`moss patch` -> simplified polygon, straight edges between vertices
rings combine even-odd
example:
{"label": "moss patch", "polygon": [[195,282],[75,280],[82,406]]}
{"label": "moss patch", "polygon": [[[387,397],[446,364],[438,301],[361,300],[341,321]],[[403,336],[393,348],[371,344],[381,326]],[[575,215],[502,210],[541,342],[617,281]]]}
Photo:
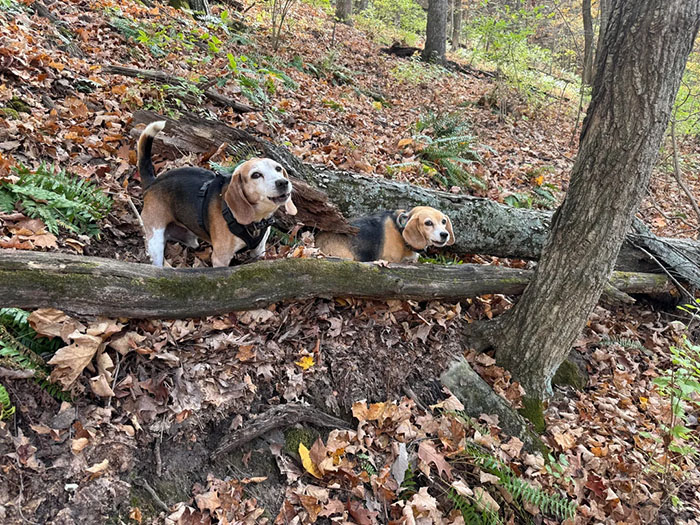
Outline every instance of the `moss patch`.
{"label": "moss patch", "polygon": [[6,107],[15,110],[16,112],[20,112],[31,113],[31,107],[26,103],[19,98],[15,96],[9,101],[7,103]]}
{"label": "moss patch", "polygon": [[285,432],[285,451],[291,455],[298,456],[299,443],[303,443],[309,450],[320,434],[314,430],[308,427],[290,427]]}
{"label": "moss patch", "polygon": [[546,428],[544,417],[544,407],[542,402],[538,399],[535,398],[523,397],[523,407],[518,411],[521,415],[532,423],[536,432],[539,434],[543,434]]}
{"label": "moss patch", "polygon": [[565,360],[560,366],[552,379],[552,385],[571,386],[578,390],[580,390],[584,388],[586,384],[586,379],[577,365],[577,364],[570,360]]}
{"label": "moss patch", "polygon": [[12,108],[8,107],[1,107],[0,110],[0,115],[4,116],[5,118],[12,119],[16,120],[19,119],[19,112],[16,110]]}

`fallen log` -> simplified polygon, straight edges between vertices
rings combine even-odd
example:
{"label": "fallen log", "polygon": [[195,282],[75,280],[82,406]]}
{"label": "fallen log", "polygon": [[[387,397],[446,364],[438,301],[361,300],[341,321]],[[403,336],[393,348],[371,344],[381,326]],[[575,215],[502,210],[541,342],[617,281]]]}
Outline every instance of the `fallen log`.
{"label": "fallen log", "polygon": [[[185,87],[198,88],[197,84],[191,82],[185,79],[173,76],[161,71],[136,69],[117,65],[106,65],[101,69],[105,73],[119,75],[149,80],[163,84],[179,84]],[[201,92],[207,98],[215,103],[226,107],[230,107],[235,111],[242,113],[259,111],[259,108],[238,102],[217,92],[209,86]],[[195,101],[193,95],[180,95],[179,98],[191,102]]]}
{"label": "fallen log", "polygon": [[[204,316],[261,307],[280,301],[321,297],[356,297],[382,299],[440,299],[457,301],[469,297],[497,293],[511,295],[521,293],[531,277],[532,271],[497,266],[471,265],[442,266],[427,264],[386,266],[333,259],[283,259],[257,262],[229,268],[175,269],[160,268],[150,265],[65,254],[0,250],[0,294],[2,306],[26,308],[53,307],[73,314],[141,318],[183,318]],[[647,293],[668,293],[670,286],[664,275],[634,278],[634,291],[639,291],[639,280],[648,279]],[[625,291],[626,277],[619,280],[620,290]]]}
{"label": "fallen log", "polygon": [[[175,121],[149,111],[139,111],[134,114],[134,123],[149,123],[155,120],[168,120],[169,126],[156,139],[154,150],[179,155],[184,151],[202,153],[217,148],[223,142],[231,143],[233,148],[251,147],[259,154],[275,159],[297,178],[326,193],[329,199],[337,208],[321,204],[321,197],[315,196],[315,211],[305,211],[303,202],[299,206],[299,220],[305,224],[319,227],[329,231],[340,231],[336,226],[347,228],[347,224],[337,210],[347,217],[353,217],[385,209],[405,208],[417,205],[427,205],[443,210],[452,219],[457,241],[452,248],[459,253],[473,253],[524,259],[538,259],[549,232],[552,212],[512,208],[491,200],[433,190],[390,180],[304,164],[285,148],[260,139],[242,130],[231,128],[218,121],[207,121],[191,115],[184,115],[180,120]],[[688,239],[659,238],[648,231],[641,222],[637,220],[634,231],[630,232],[617,260],[616,269],[634,272],[660,272],[660,266],[665,266],[672,274],[700,289],[700,242]],[[317,213],[324,213],[324,219],[318,219]]]}

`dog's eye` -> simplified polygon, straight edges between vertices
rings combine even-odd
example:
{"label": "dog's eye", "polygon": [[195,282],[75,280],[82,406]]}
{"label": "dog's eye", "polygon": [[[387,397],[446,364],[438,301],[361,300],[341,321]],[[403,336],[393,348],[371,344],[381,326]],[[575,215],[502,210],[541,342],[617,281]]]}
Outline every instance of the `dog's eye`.
{"label": "dog's eye", "polygon": [[428,226],[433,226],[433,224],[432,220],[429,219],[425,221],[425,225]]}
{"label": "dog's eye", "polygon": [[258,172],[253,172],[251,175],[251,179],[258,179],[263,177],[262,173]]}
{"label": "dog's eye", "polygon": [[442,220],[442,224],[445,225],[446,225],[447,221],[444,217]]}
{"label": "dog's eye", "polygon": [[281,172],[282,171],[282,167],[280,166],[276,166],[275,169],[277,172]]}

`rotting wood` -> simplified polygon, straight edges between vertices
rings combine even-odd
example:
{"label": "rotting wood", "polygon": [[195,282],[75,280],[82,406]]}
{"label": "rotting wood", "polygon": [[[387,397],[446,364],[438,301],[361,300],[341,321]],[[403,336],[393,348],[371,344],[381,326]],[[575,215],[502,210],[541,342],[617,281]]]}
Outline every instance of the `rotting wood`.
{"label": "rotting wood", "polygon": [[[173,76],[161,71],[136,69],[112,64],[104,66],[102,70],[105,73],[145,79],[164,84],[179,84],[185,87],[198,88],[197,84],[193,83],[182,78]],[[260,109],[234,100],[218,93],[212,87],[208,87],[201,92],[205,97],[215,103],[226,107],[230,107],[235,111],[242,113],[260,111]],[[195,102],[195,98],[190,94],[176,95],[187,102]]]}
{"label": "rotting wood", "polygon": [[[299,210],[298,218],[302,223],[330,231],[347,231],[348,225],[338,211],[350,218],[376,212],[377,210],[405,208],[418,205],[432,206],[443,211],[451,218],[457,239],[452,249],[459,253],[474,253],[515,258],[538,259],[548,235],[552,212],[514,208],[500,204],[492,200],[434,190],[380,178],[304,164],[285,148],[260,139],[242,130],[231,128],[220,122],[204,120],[192,115],[183,115],[179,121],[169,119],[150,111],[139,111],[134,114],[134,123],[149,123],[156,120],[168,120],[167,130],[156,137],[154,151],[169,152],[174,156],[183,152],[202,153],[217,148],[222,142],[228,142],[233,148],[252,147],[261,155],[267,156],[281,163],[293,176],[326,193],[333,206],[323,204],[324,195],[314,195],[315,210],[307,210],[304,202],[296,203]],[[636,272],[660,272],[658,263],[639,247],[644,248],[676,275],[700,289],[700,242],[689,239],[664,238],[653,235],[640,221],[636,221],[634,230],[630,232],[618,256],[615,269]],[[140,130],[133,130],[132,135],[137,136]]]}
{"label": "rotting wood", "polygon": [[[504,267],[468,264],[449,266],[426,264],[400,265],[383,265],[331,259],[283,259],[257,262],[228,268],[172,269],[106,259],[65,254],[0,250],[0,292],[2,306],[28,308],[53,307],[72,314],[140,318],[190,318],[262,307],[280,301],[321,297],[355,297],[381,299],[448,300],[456,301],[480,295],[497,293],[510,295],[521,294],[532,275],[531,271]],[[655,275],[647,278],[650,286],[646,293],[668,293],[670,286],[664,276]],[[632,278],[628,276],[619,278],[620,288],[625,291],[624,282],[634,282],[634,291],[639,292],[643,276]]]}
{"label": "rotting wood", "polygon": [[242,446],[256,438],[276,428],[287,427],[299,423],[306,423],[321,427],[343,429],[348,429],[352,428],[348,422],[320,411],[316,407],[294,403],[283,404],[271,408],[257,416],[231,435],[223,440],[210,456],[213,461]]}

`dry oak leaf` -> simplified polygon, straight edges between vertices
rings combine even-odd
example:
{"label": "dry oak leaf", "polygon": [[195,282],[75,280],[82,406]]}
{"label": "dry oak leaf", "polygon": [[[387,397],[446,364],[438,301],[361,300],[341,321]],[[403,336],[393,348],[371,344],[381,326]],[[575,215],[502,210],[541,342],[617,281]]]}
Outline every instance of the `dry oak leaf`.
{"label": "dry oak leaf", "polygon": [[89,439],[85,437],[81,437],[72,440],[71,445],[71,449],[73,454],[77,454],[81,452],[89,443]]}
{"label": "dry oak leaf", "polygon": [[221,507],[221,502],[218,496],[218,491],[210,491],[205,493],[200,494],[195,497],[196,503],[200,510],[209,510],[212,514],[217,509]]}
{"label": "dry oak leaf", "polygon": [[499,505],[488,492],[481,487],[475,487],[473,490],[474,494],[475,504],[479,510],[486,510],[495,513],[499,511],[500,507]]}
{"label": "dry oak leaf", "polygon": [[443,455],[437,452],[433,444],[429,441],[424,441],[420,443],[418,451],[418,457],[428,466],[427,471],[420,469],[429,477],[429,464],[433,462],[438,470],[438,474],[441,476],[444,471],[448,479],[451,479],[451,468]]}
{"label": "dry oak leaf", "polygon": [[90,378],[90,385],[91,389],[97,396],[104,397],[112,397],[115,395],[106,378],[104,374],[98,374],[100,375]]}
{"label": "dry oak leaf", "polygon": [[80,334],[74,340],[73,344],[59,349],[48,363],[54,366],[49,378],[53,382],[57,382],[65,389],[69,388],[88,365],[99,348],[102,344],[102,339],[93,335]]}
{"label": "dry oak leaf", "polygon": [[36,310],[29,315],[28,320],[29,324],[39,335],[47,337],[59,337],[66,343],[70,343],[69,335],[73,333],[77,329],[81,327],[80,323],[59,310],[51,308],[45,308]]}
{"label": "dry oak leaf", "polygon": [[109,459],[105,459],[101,462],[95,464],[90,467],[86,468],[85,471],[91,474],[91,479],[101,476],[105,472],[109,465]]}

